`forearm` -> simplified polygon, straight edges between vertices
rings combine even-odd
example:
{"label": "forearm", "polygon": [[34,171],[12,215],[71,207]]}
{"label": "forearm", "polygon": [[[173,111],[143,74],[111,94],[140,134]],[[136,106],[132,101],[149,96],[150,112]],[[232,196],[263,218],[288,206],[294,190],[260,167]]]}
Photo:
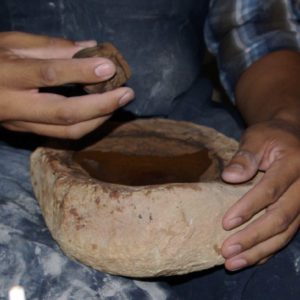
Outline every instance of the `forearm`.
{"label": "forearm", "polygon": [[237,106],[245,120],[250,125],[259,122],[274,119],[279,119],[289,121],[300,127],[300,53],[293,51],[280,51],[269,54],[252,65],[241,77],[237,85],[236,92]]}

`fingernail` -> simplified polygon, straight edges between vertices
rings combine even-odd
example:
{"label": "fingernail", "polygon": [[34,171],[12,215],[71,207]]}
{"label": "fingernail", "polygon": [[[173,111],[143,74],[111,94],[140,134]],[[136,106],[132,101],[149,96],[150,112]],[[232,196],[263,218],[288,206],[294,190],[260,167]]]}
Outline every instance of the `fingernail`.
{"label": "fingernail", "polygon": [[226,167],[226,171],[229,171],[240,172],[244,171],[244,169],[243,165],[234,163],[235,164],[231,164]]}
{"label": "fingernail", "polygon": [[113,69],[111,64],[105,63],[100,65],[95,68],[95,74],[100,77],[111,77],[113,74]]}
{"label": "fingernail", "polygon": [[87,40],[85,41],[77,41],[76,40],[75,45],[82,47],[93,47],[97,45],[97,41],[95,40]]}
{"label": "fingernail", "polygon": [[238,217],[230,219],[226,222],[227,224],[227,228],[231,229],[236,227],[240,225],[241,225],[242,222],[242,218],[241,217]]}
{"label": "fingernail", "polygon": [[232,245],[228,247],[227,248],[225,252],[227,258],[231,257],[238,254],[242,251],[242,246],[238,244],[234,245]]}
{"label": "fingernail", "polygon": [[234,271],[238,270],[247,266],[247,261],[244,259],[235,259],[237,260],[233,260],[231,263],[231,270]]}
{"label": "fingernail", "polygon": [[124,95],[121,97],[119,101],[119,105],[120,107],[125,105],[131,101],[133,99],[134,95],[132,92],[128,91],[126,91]]}

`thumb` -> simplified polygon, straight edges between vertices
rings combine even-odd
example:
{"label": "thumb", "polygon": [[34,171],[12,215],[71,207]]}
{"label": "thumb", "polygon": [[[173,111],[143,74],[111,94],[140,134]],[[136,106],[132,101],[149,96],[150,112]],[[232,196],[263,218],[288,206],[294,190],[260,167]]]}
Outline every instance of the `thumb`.
{"label": "thumb", "polygon": [[246,132],[243,137],[241,141],[239,149],[225,168],[222,173],[222,179],[227,182],[232,183],[241,183],[249,180],[254,177],[258,170],[262,160],[264,151],[264,142],[257,134],[251,133]]}

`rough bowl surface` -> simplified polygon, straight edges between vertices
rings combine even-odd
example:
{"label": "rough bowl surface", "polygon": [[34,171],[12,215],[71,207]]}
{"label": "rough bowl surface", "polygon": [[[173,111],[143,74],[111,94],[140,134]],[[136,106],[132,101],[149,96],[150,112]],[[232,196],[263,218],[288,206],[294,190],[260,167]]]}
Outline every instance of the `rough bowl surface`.
{"label": "rough bowl surface", "polygon": [[216,265],[223,264],[224,260],[220,254],[220,246],[228,233],[222,229],[221,222],[224,212],[254,185],[253,181],[240,185],[227,185],[213,174],[220,172],[222,165],[227,163],[237,149],[238,143],[209,128],[184,122],[157,119],[132,121],[118,126],[96,143],[84,150],[95,150],[121,152],[127,154],[156,155],[160,153],[169,156],[195,152],[205,146],[213,162],[203,178],[199,178],[200,182],[184,183],[173,183],[139,186],[129,186],[109,183],[93,178],[78,164],[73,161],[73,151],[45,148],[38,148],[31,156],[31,170],[33,187],[47,225],[54,238],[66,254],[98,270],[114,274],[137,277],[165,276],[192,272],[210,268]]}

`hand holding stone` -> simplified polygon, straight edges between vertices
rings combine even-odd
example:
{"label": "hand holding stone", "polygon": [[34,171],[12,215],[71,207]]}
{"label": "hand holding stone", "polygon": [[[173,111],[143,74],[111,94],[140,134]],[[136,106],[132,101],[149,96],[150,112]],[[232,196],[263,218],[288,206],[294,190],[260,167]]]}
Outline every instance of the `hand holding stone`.
{"label": "hand holding stone", "polygon": [[74,56],[74,58],[100,57],[109,58],[115,65],[116,69],[114,76],[104,81],[95,84],[91,84],[85,85],[84,89],[89,93],[101,93],[112,90],[123,85],[129,79],[131,75],[131,71],[129,65],[123,57],[121,53],[110,43],[103,43],[93,47],[84,49],[78,52]]}
{"label": "hand holding stone", "polygon": [[0,36],[0,61],[1,65],[0,76],[0,124],[10,130],[28,132],[61,138],[79,138],[101,125],[115,110],[129,102],[135,96],[131,88],[119,88],[106,93],[67,98],[53,93],[39,93],[39,88],[58,86],[70,83],[78,83],[87,84],[107,80],[115,74],[116,66],[108,58],[100,58],[72,59],[73,55],[80,50],[97,45],[95,41],[75,42],[59,38],[54,38],[17,32],[2,32]]}

